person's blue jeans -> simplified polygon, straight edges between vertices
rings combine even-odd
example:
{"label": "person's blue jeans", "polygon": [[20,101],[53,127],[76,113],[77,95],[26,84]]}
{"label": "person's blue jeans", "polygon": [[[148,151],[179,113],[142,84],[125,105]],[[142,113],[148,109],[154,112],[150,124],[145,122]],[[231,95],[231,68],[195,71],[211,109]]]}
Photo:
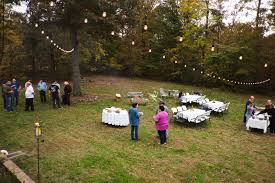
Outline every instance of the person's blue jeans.
{"label": "person's blue jeans", "polygon": [[12,96],[5,96],[6,106],[7,113],[8,112],[12,112],[13,111],[12,104]]}
{"label": "person's blue jeans", "polygon": [[139,126],[135,126],[131,125],[131,140],[138,140],[138,130]]}
{"label": "person's blue jeans", "polygon": [[15,105],[17,106],[19,102],[19,92],[18,91],[14,91],[13,98],[13,102],[12,102],[13,104],[15,100]]}
{"label": "person's blue jeans", "polygon": [[159,129],[158,133],[160,138],[160,144],[164,144],[167,143],[166,130],[162,130],[161,132]]}

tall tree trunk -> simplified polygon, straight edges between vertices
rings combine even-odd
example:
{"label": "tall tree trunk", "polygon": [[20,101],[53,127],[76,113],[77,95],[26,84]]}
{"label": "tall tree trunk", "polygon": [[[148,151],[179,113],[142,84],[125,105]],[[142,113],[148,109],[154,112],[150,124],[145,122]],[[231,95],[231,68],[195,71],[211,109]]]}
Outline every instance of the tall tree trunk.
{"label": "tall tree trunk", "polygon": [[260,19],[260,14],[261,4],[261,0],[258,0],[257,10],[256,19],[256,30],[258,31]]}
{"label": "tall tree trunk", "polygon": [[206,32],[206,38],[208,38],[208,34],[209,34],[208,30],[209,26],[209,16],[210,12],[209,7],[209,0],[205,0],[207,10],[206,11],[206,22],[205,26]]}
{"label": "tall tree trunk", "polygon": [[33,42],[30,44],[32,44],[31,47],[31,54],[32,68],[32,73],[34,78],[36,75],[36,63],[35,59],[36,61],[35,56],[35,48],[33,47],[35,47]]}
{"label": "tall tree trunk", "polygon": [[1,43],[2,41],[1,48],[0,63],[1,66],[3,60],[5,48],[5,2],[6,1],[2,0],[2,4],[3,2],[2,6],[3,10],[2,14],[3,12],[2,17],[2,24],[3,28],[2,26],[2,30]]}
{"label": "tall tree trunk", "polygon": [[78,60],[78,45],[77,34],[77,30],[73,29],[71,29],[71,40],[72,46],[74,49],[74,51],[72,53],[72,67],[73,75],[72,81],[73,79],[73,95],[76,96],[80,96],[82,95],[80,83],[80,70]]}

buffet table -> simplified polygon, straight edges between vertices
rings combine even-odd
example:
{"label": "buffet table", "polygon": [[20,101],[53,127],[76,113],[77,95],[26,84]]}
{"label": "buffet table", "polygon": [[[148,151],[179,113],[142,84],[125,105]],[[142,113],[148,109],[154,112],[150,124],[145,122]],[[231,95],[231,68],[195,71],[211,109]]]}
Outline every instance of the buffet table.
{"label": "buffet table", "polygon": [[248,120],[246,124],[247,130],[250,130],[248,129],[253,128],[262,129],[264,132],[265,134],[267,131],[267,129],[270,124],[269,118],[268,115],[261,114],[259,115],[254,117],[254,118],[252,117]]}

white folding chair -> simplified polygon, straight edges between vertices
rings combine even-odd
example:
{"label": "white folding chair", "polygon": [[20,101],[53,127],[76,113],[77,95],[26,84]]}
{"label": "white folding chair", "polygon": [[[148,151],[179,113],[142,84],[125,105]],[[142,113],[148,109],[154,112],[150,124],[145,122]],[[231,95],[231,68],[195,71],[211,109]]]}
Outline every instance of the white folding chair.
{"label": "white folding chair", "polygon": [[177,108],[171,108],[172,112],[174,115],[178,113],[178,112]]}
{"label": "white folding chair", "polygon": [[182,107],[181,105],[182,110],[185,111],[187,110],[187,107],[183,105]]}
{"label": "white folding chair", "polygon": [[182,112],[183,111],[182,107],[177,107],[178,112]]}

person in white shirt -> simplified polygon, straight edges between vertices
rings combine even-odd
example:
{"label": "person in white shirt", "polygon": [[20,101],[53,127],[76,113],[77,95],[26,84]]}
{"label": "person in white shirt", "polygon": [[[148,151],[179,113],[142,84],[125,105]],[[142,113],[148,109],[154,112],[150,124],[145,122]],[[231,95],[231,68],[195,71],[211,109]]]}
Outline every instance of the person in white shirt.
{"label": "person in white shirt", "polygon": [[34,96],[34,90],[32,85],[31,82],[27,82],[26,85],[25,97],[26,99],[25,107],[25,111],[29,111],[29,108],[31,108],[31,111],[34,111],[34,106],[33,102]]}

